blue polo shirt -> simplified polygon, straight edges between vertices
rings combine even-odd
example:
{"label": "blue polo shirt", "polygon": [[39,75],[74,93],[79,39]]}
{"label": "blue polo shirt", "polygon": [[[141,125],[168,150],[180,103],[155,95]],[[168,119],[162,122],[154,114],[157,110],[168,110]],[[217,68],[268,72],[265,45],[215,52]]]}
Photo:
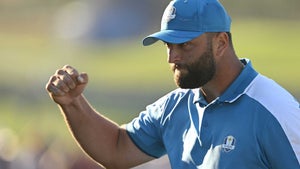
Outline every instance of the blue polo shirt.
{"label": "blue polo shirt", "polygon": [[264,76],[258,73],[253,69],[249,60],[244,59],[245,68],[236,79],[222,95],[210,103],[206,102],[199,89],[177,89],[169,93],[147,107],[145,111],[141,112],[139,116],[126,125],[127,132],[132,140],[140,150],[151,156],[158,158],[166,154],[168,155],[172,169],[266,169],[299,169],[300,153],[300,108],[299,104],[294,97],[276,83]]}

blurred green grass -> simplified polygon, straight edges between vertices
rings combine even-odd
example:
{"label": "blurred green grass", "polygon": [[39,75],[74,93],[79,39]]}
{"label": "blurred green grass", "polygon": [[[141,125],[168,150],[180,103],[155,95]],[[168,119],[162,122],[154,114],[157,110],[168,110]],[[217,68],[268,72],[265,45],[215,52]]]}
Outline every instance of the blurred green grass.
{"label": "blurred green grass", "polygon": [[[108,44],[99,44],[87,45],[62,41],[48,37],[36,37],[14,34],[0,34],[0,51],[2,63],[0,69],[5,79],[10,79],[3,82],[7,83],[32,80],[30,77],[42,79],[51,74],[55,69],[67,64],[73,65],[82,71],[88,72],[91,76],[95,83],[107,84],[113,87],[121,86],[126,87],[131,87],[152,86],[159,87],[167,85],[168,87],[172,86],[172,78],[166,60],[166,55],[164,47],[161,43],[148,47],[142,47],[140,39],[125,41],[112,45]],[[299,84],[298,72],[296,68],[299,62],[299,53],[298,48],[300,35],[296,35],[300,27],[300,22],[290,21],[264,20],[240,20],[233,23],[232,30],[234,43],[237,54],[241,57],[245,57],[250,58],[253,62],[255,67],[263,73],[274,78],[288,87],[298,87],[292,83]]]}
{"label": "blurred green grass", "polygon": [[300,22],[291,21],[287,20],[283,21],[284,20],[263,20],[257,23],[254,21],[249,21],[251,22],[244,21],[239,24],[237,24],[233,27],[233,31],[236,35],[235,47],[239,56],[242,57],[248,57],[252,60],[254,65],[261,73],[266,75],[272,78],[284,86],[291,90],[299,90],[300,78],[299,72],[300,74],[299,65],[300,61],[299,54],[299,40],[300,36],[296,34],[300,27]]}
{"label": "blurred green grass", "polygon": [[[76,67],[80,71],[89,72],[90,82],[86,91],[86,95],[95,108],[107,116],[120,123],[125,123],[134,117],[148,104],[175,88],[172,78],[172,74],[167,63],[165,47],[160,43],[145,48],[141,44],[142,38],[125,40],[115,43],[83,43],[65,41],[41,34],[36,35],[26,34],[0,33],[0,47],[1,65],[0,70],[2,78],[0,89],[2,93],[0,106],[1,112],[0,127],[6,126],[23,133],[33,128],[50,137],[54,135],[62,138],[69,137],[67,130],[57,107],[48,97],[44,87],[49,77],[59,68],[66,64]],[[232,32],[235,49],[238,56],[251,59],[255,68],[263,74],[273,79],[288,89],[299,99],[300,97],[299,44],[300,35],[296,33],[300,28],[300,22],[287,20],[261,20],[246,19],[233,21]]]}

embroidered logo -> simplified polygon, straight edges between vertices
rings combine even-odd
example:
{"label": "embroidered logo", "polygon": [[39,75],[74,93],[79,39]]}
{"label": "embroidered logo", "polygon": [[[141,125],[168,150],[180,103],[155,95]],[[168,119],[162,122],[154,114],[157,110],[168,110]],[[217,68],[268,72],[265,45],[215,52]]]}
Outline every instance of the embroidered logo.
{"label": "embroidered logo", "polygon": [[163,20],[164,23],[167,23],[176,17],[176,8],[173,6],[174,2],[172,3],[170,3],[169,6],[165,9],[162,20]]}
{"label": "embroidered logo", "polygon": [[224,140],[223,145],[222,143],[222,148],[224,152],[230,152],[230,151],[235,149],[236,139],[232,136],[231,135],[227,136]]}

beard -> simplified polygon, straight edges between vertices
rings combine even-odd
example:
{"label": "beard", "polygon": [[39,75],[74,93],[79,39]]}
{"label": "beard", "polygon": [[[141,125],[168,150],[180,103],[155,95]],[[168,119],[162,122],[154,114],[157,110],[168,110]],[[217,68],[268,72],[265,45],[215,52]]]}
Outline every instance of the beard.
{"label": "beard", "polygon": [[209,44],[207,50],[199,57],[193,62],[189,64],[176,64],[172,66],[172,69],[174,73],[174,80],[177,86],[181,88],[186,89],[200,88],[212,79],[216,71],[215,61],[213,55],[212,48],[211,44]]}

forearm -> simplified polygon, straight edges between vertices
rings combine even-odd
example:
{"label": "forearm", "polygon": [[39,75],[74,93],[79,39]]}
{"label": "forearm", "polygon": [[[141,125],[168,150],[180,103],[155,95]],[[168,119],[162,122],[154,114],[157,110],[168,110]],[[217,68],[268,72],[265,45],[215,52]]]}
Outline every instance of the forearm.
{"label": "forearm", "polygon": [[65,65],[62,69],[58,69],[55,74],[51,77],[46,85],[46,89],[54,102],[58,104],[63,114],[71,132],[77,141],[87,154],[88,154],[95,160],[106,167],[115,169],[122,168],[129,168],[150,160],[153,158],[145,154],[136,147],[127,134],[126,130],[122,128],[118,125],[95,111],[82,94],[82,93],[88,82],[88,75],[85,73],[78,73],[78,71],[69,65]]}
{"label": "forearm", "polygon": [[63,114],[71,132],[85,152],[91,156],[95,160],[105,166],[112,165],[109,163],[115,163],[112,161],[118,159],[117,154],[117,146],[119,138],[120,133],[122,129],[115,123],[111,121],[103,116],[97,113],[89,104],[85,98],[81,95],[76,99],[69,105],[61,105],[60,108]]}

